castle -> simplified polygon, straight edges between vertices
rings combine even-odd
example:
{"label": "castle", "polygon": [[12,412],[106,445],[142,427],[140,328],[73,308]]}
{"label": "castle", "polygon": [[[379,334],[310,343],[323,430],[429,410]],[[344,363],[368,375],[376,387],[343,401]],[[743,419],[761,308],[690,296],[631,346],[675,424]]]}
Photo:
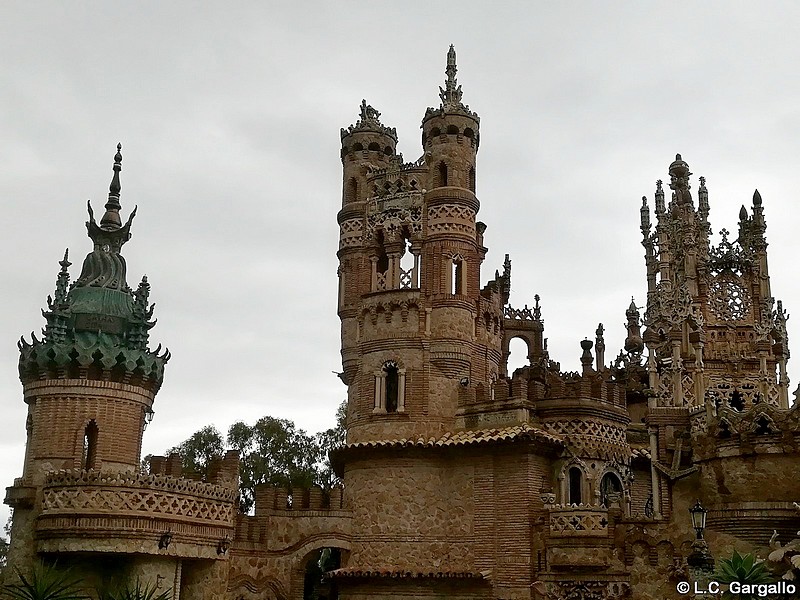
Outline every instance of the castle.
{"label": "castle", "polygon": [[[323,548],[339,549],[342,566],[326,574],[326,595],[355,600],[369,598],[546,599],[679,598],[675,582],[697,578],[716,556],[765,546],[774,529],[787,540],[800,525],[793,501],[800,498],[800,480],[793,476],[800,452],[800,415],[788,402],[786,313],[770,292],[764,210],[759,193],[740,212],[738,233],[723,232],[720,244],[710,245],[709,195],[702,177],[694,199],[688,165],[679,155],[668,167],[670,198],[659,180],[652,208],[644,197],[640,211],[647,289],[647,310],[628,306],[625,346],[613,360],[606,356],[603,325],[581,343],[581,372],[564,372],[548,353],[538,296],[534,307],[514,308],[510,303],[511,261],[482,287],[481,267],[488,252],[475,189],[480,117],[463,103],[451,46],[439,108],[428,108],[422,122],[422,158],[407,164],[396,151],[397,135],[365,101],[357,122],[341,132],[343,184],[340,224],[338,312],[341,320],[343,379],[348,388],[347,443],[331,456],[345,488],[292,490],[259,487],[253,516],[237,512],[238,457],[233,452],[215,460],[204,482],[184,477],[179,456],[154,457],[146,471],[140,467],[141,443],[170,353],[148,348],[153,313],[146,278],[134,290],[128,286],[121,248],[128,240],[135,210],[123,225],[120,200],[122,157],[118,147],[108,201],[98,225],[89,206],[88,234],[94,246],[72,284],[65,255],[47,311],[44,338],[19,341],[20,376],[28,409],[25,463],[4,501],[14,509],[9,563],[24,571],[41,557],[55,557],[79,571],[89,589],[113,572],[146,579],[184,600],[301,600],[307,562]],[[509,342],[518,337],[527,344],[529,365],[508,373]],[[689,511],[699,501],[706,510],[705,542],[698,541]]]}

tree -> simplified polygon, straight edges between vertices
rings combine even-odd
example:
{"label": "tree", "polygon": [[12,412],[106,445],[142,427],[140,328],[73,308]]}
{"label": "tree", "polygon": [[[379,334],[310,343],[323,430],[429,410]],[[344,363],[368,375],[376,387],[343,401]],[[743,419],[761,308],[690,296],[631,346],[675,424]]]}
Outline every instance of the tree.
{"label": "tree", "polygon": [[[252,425],[240,421],[233,424],[228,431],[227,446],[238,451],[240,456],[240,504],[243,512],[249,512],[254,506],[255,486],[263,483],[290,488],[318,485],[327,490],[341,483],[330,463],[329,452],[343,444],[345,440],[346,400],[337,409],[335,427],[313,435],[309,435],[289,420],[265,416]],[[168,451],[180,453],[184,469],[205,475],[211,457],[223,455],[227,441],[217,429],[210,425],[198,431],[186,440]]]}
{"label": "tree", "polygon": [[[0,577],[2,574],[4,569],[7,565],[7,556],[9,548],[9,542],[6,537],[0,536]],[[12,522],[12,516],[10,515],[4,527],[5,536],[10,537]]]}
{"label": "tree", "polygon": [[330,460],[330,453],[331,451],[344,445],[346,436],[346,414],[347,402],[345,399],[340,405],[336,413],[336,426],[316,434],[316,441],[320,451],[320,459],[317,465],[315,483],[324,489],[329,490],[337,485],[341,485],[342,481],[335,473]]}
{"label": "tree", "polygon": [[184,472],[195,472],[205,476],[207,471],[210,460],[214,457],[223,455],[225,450],[225,440],[221,433],[211,424],[194,433],[190,438],[180,444],[168,450],[168,454],[177,453],[181,455]]}
{"label": "tree", "polygon": [[256,485],[265,483],[290,488],[311,486],[315,480],[315,466],[320,460],[320,449],[314,437],[309,435],[303,429],[297,429],[292,421],[267,416],[260,419],[252,426],[239,422],[233,424],[228,431],[228,445],[239,452],[240,460],[240,478],[241,508],[247,513],[254,507],[254,493]]}

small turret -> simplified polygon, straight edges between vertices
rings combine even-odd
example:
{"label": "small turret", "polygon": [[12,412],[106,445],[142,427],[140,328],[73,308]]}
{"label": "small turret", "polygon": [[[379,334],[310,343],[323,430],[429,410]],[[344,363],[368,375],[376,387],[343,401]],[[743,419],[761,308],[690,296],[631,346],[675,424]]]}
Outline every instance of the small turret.
{"label": "small turret", "polygon": [[384,126],[380,121],[380,112],[362,100],[359,118],[354,125],[341,129],[341,157],[343,164],[343,206],[352,202],[365,200],[369,195],[366,184],[369,173],[386,167],[395,155],[397,140],[396,129]]}
{"label": "small turret", "polygon": [[475,157],[479,144],[479,116],[462,103],[462,90],[456,79],[457,68],[455,48],[451,44],[447,57],[445,88],[440,88],[441,104],[439,108],[428,108],[422,123],[422,142],[431,175],[429,189],[450,186],[460,187],[475,192]]}

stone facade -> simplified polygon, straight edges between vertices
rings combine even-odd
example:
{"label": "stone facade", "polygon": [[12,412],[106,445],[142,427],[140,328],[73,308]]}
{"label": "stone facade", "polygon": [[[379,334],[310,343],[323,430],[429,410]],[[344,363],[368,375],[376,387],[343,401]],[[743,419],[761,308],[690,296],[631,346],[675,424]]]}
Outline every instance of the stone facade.
{"label": "stone facade", "polygon": [[[85,571],[89,583],[103,578],[97,565],[147,577],[184,599],[301,600],[307,564],[323,548],[339,549],[342,566],[327,574],[324,594],[329,598],[583,599],[678,598],[675,583],[692,578],[687,562],[697,545],[688,510],[699,500],[709,510],[705,538],[713,556],[767,548],[773,529],[788,538],[800,525],[793,502],[800,497],[795,471],[800,452],[800,418],[788,396],[786,313],[771,295],[762,197],[756,191],[750,211],[742,206],[736,241],[726,231],[717,247],[710,243],[708,190],[702,177],[694,201],[688,164],[678,155],[668,168],[671,200],[658,181],[654,201],[655,224],[646,197],[640,210],[647,289],[646,310],[628,306],[625,346],[611,362],[606,357],[603,325],[580,344],[581,372],[564,372],[548,353],[539,296],[532,307],[512,307],[510,257],[483,287],[480,269],[488,253],[475,185],[480,119],[463,101],[451,46],[439,108],[428,108],[422,121],[422,157],[409,163],[396,153],[397,135],[364,100],[357,123],[341,131],[343,170],[338,307],[342,328],[342,379],[348,388],[347,443],[331,455],[346,491],[257,489],[254,515],[237,514],[237,456],[220,457],[204,482],[183,477],[178,456],[153,458],[148,473],[140,469],[141,437],[170,354],[147,349],[147,332],[152,325],[146,280],[135,291],[128,289],[119,250],[129,235],[119,219],[119,153],[106,214],[98,227],[90,210],[89,233],[96,245],[71,288],[66,255],[48,308],[45,340],[20,341],[20,374],[29,411],[27,451],[23,474],[6,493],[14,514],[10,561],[24,570],[39,556],[57,556]],[[509,373],[509,342],[516,337],[527,343],[529,365]]]}

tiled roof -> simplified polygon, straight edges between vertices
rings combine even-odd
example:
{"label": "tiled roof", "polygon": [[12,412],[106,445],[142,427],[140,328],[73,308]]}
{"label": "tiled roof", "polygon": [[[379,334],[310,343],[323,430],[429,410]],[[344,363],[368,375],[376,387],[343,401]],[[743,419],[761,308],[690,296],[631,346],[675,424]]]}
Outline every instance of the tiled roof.
{"label": "tiled roof", "polygon": [[419,571],[388,569],[361,569],[354,567],[336,569],[326,573],[325,578],[395,578],[418,579],[488,579],[489,572],[456,571]]}
{"label": "tiled roof", "polygon": [[430,448],[467,446],[523,440],[539,441],[555,445],[563,445],[563,437],[545,431],[526,423],[520,425],[497,429],[471,430],[457,432],[453,433],[449,432],[438,438],[431,437],[427,438],[423,437],[403,439],[366,441],[345,445],[344,449],[368,448],[411,447]]}

